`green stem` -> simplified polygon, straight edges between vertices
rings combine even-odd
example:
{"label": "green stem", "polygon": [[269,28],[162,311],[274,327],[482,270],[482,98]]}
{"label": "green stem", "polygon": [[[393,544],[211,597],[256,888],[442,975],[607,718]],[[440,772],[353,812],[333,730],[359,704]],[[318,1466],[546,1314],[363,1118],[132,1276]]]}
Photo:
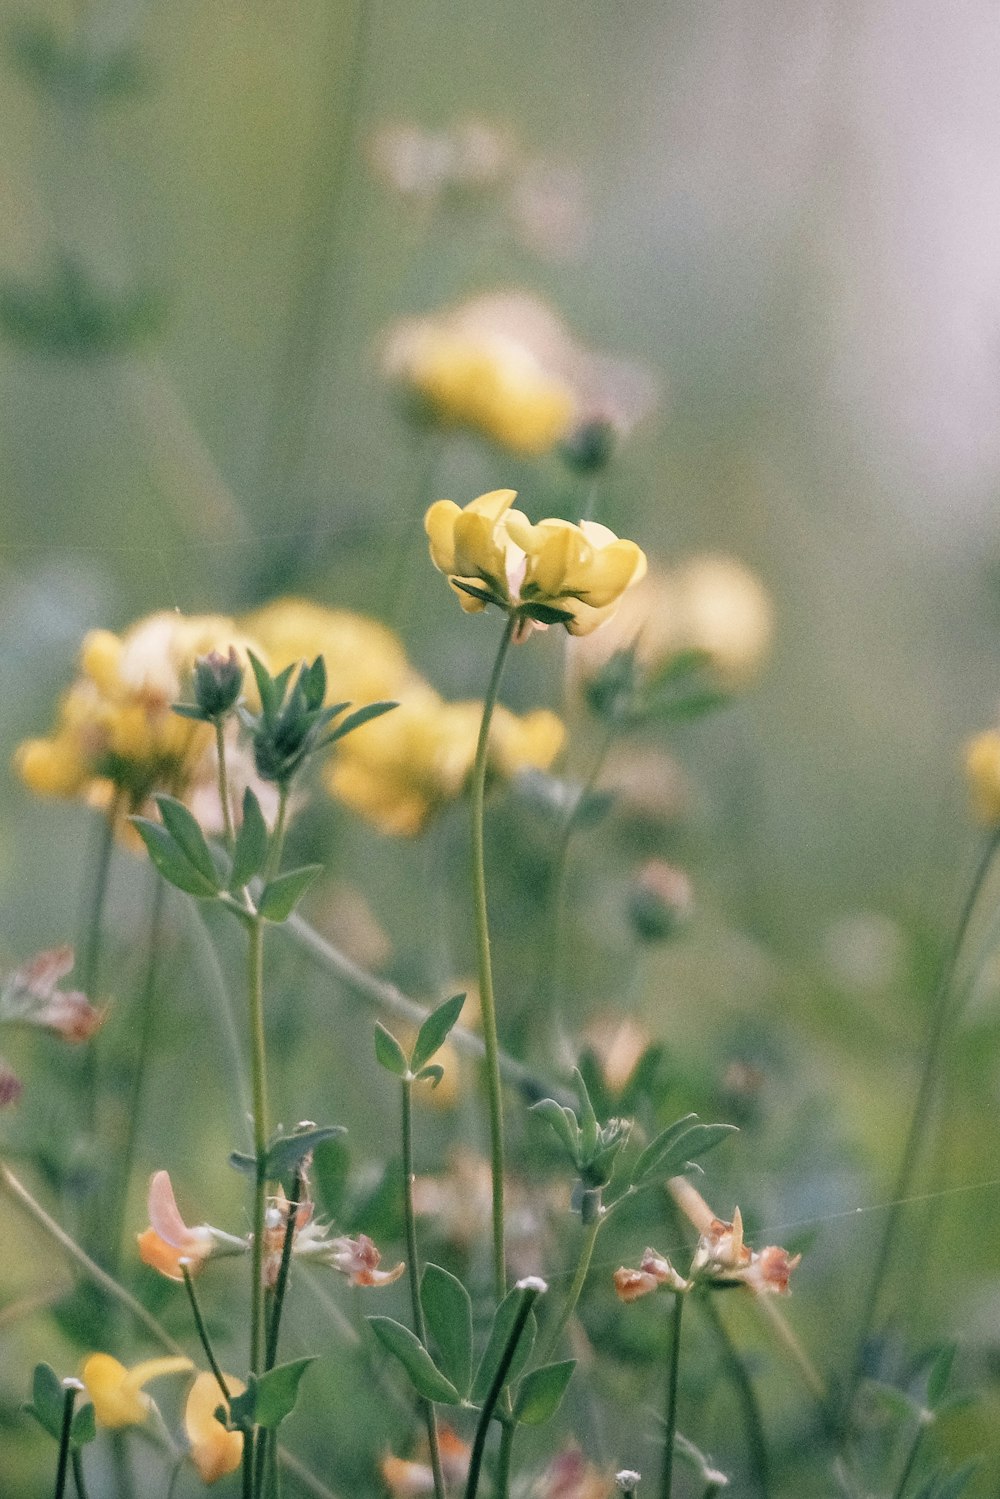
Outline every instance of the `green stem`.
{"label": "green stem", "polygon": [[484,802],[490,726],[505,662],[518,622],[517,615],[511,611],[507,616],[483,706],[472,779],[472,872],[480,997],[486,1058],[486,1078],[489,1108],[491,1151],[494,1288],[498,1303],[506,1293],[504,1229],[504,1154],[503,1119],[499,1051],[491,959],[484,856]]}
{"label": "green stem", "polygon": [[1000,828],[992,832],[983,851],[962,907],[952,940],[945,954],[937,981],[917,1092],[898,1168],[891,1192],[890,1202],[864,1303],[853,1361],[846,1381],[840,1412],[840,1425],[845,1421],[862,1376],[866,1344],[875,1321],[883,1285],[891,1262],[905,1201],[910,1191],[926,1128],[948,1026],[954,1017],[950,999],[957,963],[980,895],[1000,844]]}
{"label": "green stem", "polygon": [[218,788],[223,821],[224,837],[227,849],[232,852],[235,842],[235,832],[232,814],[226,757],[224,723],[222,719],[216,719],[214,723],[216,745]]}
{"label": "green stem", "polygon": [[[114,841],[114,827],[119,805],[117,793],[101,820],[92,876],[92,887],[82,942],[83,953],[79,971],[81,988],[91,1002],[95,1001],[99,977],[103,929],[103,914],[107,898]],[[96,1126],[98,1082],[96,1052],[91,1043],[84,1048],[82,1063],[81,1103],[83,1118],[82,1123],[85,1134],[92,1136]]]}
{"label": "green stem", "polygon": [[188,1264],[182,1261],[180,1267],[190,1303],[197,1332],[210,1367],[227,1408],[231,1401],[231,1394],[224,1375],[214,1352],[196,1293]]}
{"label": "green stem", "polygon": [[677,1402],[679,1381],[681,1326],[685,1293],[675,1292],[671,1324],[671,1340],[668,1370],[667,1400],[663,1457],[660,1488],[661,1499],[671,1499],[673,1464],[677,1414]]}
{"label": "green stem", "polygon": [[81,1451],[78,1447],[74,1447],[71,1452],[71,1462],[77,1499],[88,1499],[83,1468]]}
{"label": "green stem", "polygon": [[261,1374],[264,1348],[263,1285],[264,1241],[265,1234],[267,1142],[269,1137],[264,1022],[264,919],[256,914],[250,926],[248,984],[254,1147],[256,1161],[251,1266],[251,1311],[250,1366],[253,1373]]}
{"label": "green stem", "polygon": [[903,1499],[904,1492],[915,1467],[917,1458],[921,1447],[924,1435],[930,1422],[930,1412],[922,1412],[898,1482],[893,1492],[892,1499]]}
{"label": "green stem", "polygon": [[[420,1276],[413,1195],[414,1169],[412,1130],[412,1079],[407,1075],[401,1081],[401,1121],[404,1192],[404,1211],[408,1274],[414,1330],[421,1343],[427,1347],[426,1328],[420,1296]],[[433,1403],[428,1400],[422,1400],[436,1499],[444,1499],[445,1491],[440,1455],[437,1421]]]}
{"label": "green stem", "polygon": [[512,1452],[517,1426],[513,1420],[502,1422],[494,1489],[496,1499],[508,1499],[509,1493]]}
{"label": "green stem", "polygon": [[727,1372],[735,1390],[742,1414],[749,1456],[750,1474],[761,1499],[768,1499],[770,1487],[769,1457],[760,1409],[755,1390],[745,1364],[728,1331],[717,1308],[716,1299],[710,1294],[698,1295],[697,1304],[711,1327],[720,1345]]}
{"label": "green stem", "polygon": [[548,1363],[556,1350],[558,1343],[576,1308],[588,1274],[597,1238],[607,1216],[606,1211],[600,1211],[588,1228],[583,1241],[575,1273],[557,1322],[546,1340],[543,1353],[539,1357],[539,1364]]}
{"label": "green stem", "polygon": [[521,1301],[505,1347],[487,1394],[483,1402],[474,1438],[464,1499],[476,1499],[487,1435],[511,1365],[533,1305],[542,1291],[544,1283],[524,1285]]}
{"label": "green stem", "polygon": [[267,859],[263,872],[263,878],[265,883],[279,872],[285,837],[290,786],[286,783],[281,783],[279,787],[279,803],[274,827],[270,839]]}
{"label": "green stem", "polygon": [[271,1370],[276,1363],[282,1312],[289,1276],[292,1251],[296,1228],[296,1218],[302,1194],[302,1172],[297,1168],[293,1179],[292,1196],[289,1202],[278,1275],[276,1280],[267,1335],[265,1362],[265,1370]]}
{"label": "green stem", "polygon": [[75,1380],[64,1385],[64,1395],[56,1480],[53,1499],[63,1499],[69,1464],[71,1431],[75,1402],[80,1388]]}

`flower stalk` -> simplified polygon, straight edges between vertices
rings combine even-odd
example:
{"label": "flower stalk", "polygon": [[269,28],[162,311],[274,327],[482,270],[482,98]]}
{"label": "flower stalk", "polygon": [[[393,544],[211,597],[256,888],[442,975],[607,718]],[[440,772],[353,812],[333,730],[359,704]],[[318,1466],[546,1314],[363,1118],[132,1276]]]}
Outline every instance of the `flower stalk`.
{"label": "flower stalk", "polygon": [[671,1499],[674,1449],[677,1419],[681,1334],[681,1326],[685,1294],[679,1291],[674,1293],[674,1302],[671,1321],[664,1445],[660,1487],[660,1499]]}
{"label": "flower stalk", "polygon": [[[414,1331],[420,1342],[427,1347],[426,1327],[420,1295],[420,1278],[413,1193],[414,1173],[412,1116],[412,1096],[413,1078],[408,1074],[401,1079],[401,1122],[404,1193],[404,1212],[408,1275]],[[433,1402],[422,1400],[434,1487],[435,1499],[445,1499],[444,1477],[441,1462],[438,1427]]]}
{"label": "flower stalk", "polygon": [[64,1384],[64,1391],[57,1471],[54,1493],[54,1499],[64,1499],[69,1462],[71,1433],[75,1402],[81,1386],[77,1380],[66,1380]]}

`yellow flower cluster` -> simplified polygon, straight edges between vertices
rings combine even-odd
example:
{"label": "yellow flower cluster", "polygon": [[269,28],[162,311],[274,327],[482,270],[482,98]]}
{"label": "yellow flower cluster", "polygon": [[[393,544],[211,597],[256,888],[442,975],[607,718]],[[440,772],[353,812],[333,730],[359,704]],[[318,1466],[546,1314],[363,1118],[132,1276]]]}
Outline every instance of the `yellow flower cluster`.
{"label": "yellow flower cluster", "polygon": [[[278,600],[241,619],[160,613],[138,621],[121,636],[99,629],[87,635],[80,654],[78,676],[62,700],[52,734],[22,743],[15,755],[15,769],[29,789],[40,795],[83,798],[122,817],[141,809],[154,793],[167,792],[185,800],[208,832],[220,826],[213,728],[173,713],[172,704],[190,698],[193,666],[199,656],[234,645],[243,663],[250,648],[273,672],[322,654],[326,663],[329,701],[361,705],[378,700],[398,700],[400,707],[349,735],[337,745],[322,775],[329,792],[383,831],[408,837],[420,832],[438,809],[464,792],[473,762],[481,704],[444,702],[411,667],[399,638],[375,619],[293,598]],[[539,710],[522,718],[500,709],[492,730],[490,771],[505,780],[524,768],[547,769],[562,745],[563,727],[553,714]],[[230,721],[227,759],[235,802],[254,775],[245,748],[237,742],[238,724]],[[267,814],[270,789],[253,783]],[[244,685],[252,693],[251,674]]]}
{"label": "yellow flower cluster", "polygon": [[555,517],[533,525],[523,513],[512,508],[516,491],[498,490],[480,496],[463,509],[450,500],[438,500],[426,513],[425,522],[433,565],[446,574],[464,610],[477,613],[491,603],[537,626],[560,621],[572,635],[587,635],[612,618],[627,590],[644,576],[647,564],[644,552],[633,542],[617,538],[607,527],[586,520],[577,525]]}
{"label": "yellow flower cluster", "polygon": [[966,774],[974,813],[978,820],[987,825],[1000,825],[1000,733],[996,730],[987,730],[974,737],[967,745],[965,757]]}

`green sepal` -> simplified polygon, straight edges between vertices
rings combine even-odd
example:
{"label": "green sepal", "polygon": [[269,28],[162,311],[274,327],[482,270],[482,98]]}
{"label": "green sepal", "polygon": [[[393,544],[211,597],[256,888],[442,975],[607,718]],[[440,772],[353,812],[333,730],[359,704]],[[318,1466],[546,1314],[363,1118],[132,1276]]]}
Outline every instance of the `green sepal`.
{"label": "green sepal", "polygon": [[233,1398],[230,1404],[230,1417],[233,1425],[246,1433],[255,1426],[271,1429],[278,1427],[291,1412],[296,1404],[300,1382],[306,1370],[315,1360],[317,1356],[308,1356],[273,1368],[261,1376],[249,1375],[245,1392]]}
{"label": "green sepal", "polygon": [[396,1357],[403,1366],[418,1393],[429,1401],[453,1405],[461,1404],[461,1397],[453,1384],[436,1366],[421,1342],[409,1328],[391,1318],[383,1316],[372,1316],[367,1319],[373,1331],[385,1348]]}
{"label": "green sepal", "polygon": [[571,622],[574,617],[572,612],[539,602],[519,606],[518,613],[538,622],[550,625]]}
{"label": "green sepal", "polygon": [[192,866],[210,883],[219,890],[218,873],[212,855],[201,828],[194,816],[183,803],[167,795],[158,795],[155,799],[164,825]]}
{"label": "green sepal", "polygon": [[220,892],[216,880],[210,881],[194,867],[168,831],[163,825],[141,817],[130,817],[130,821],[142,838],[152,862],[167,882],[187,893],[201,899],[215,898]]}
{"label": "green sepal", "polygon": [[374,1043],[376,1059],[381,1066],[400,1079],[406,1078],[410,1070],[406,1056],[399,1042],[381,1022],[375,1021]]}
{"label": "green sepal", "polygon": [[245,886],[262,868],[267,855],[269,840],[268,831],[258,799],[252,789],[247,787],[244,793],[242,809],[242,820],[235,841],[229,888],[237,890]]}
{"label": "green sepal", "polygon": [[365,706],[348,715],[323,742],[324,745],[330,745],[340,740],[355,730],[398,707],[398,703],[394,701],[380,701]]}
{"label": "green sepal", "polygon": [[514,1419],[521,1424],[540,1425],[551,1419],[557,1411],[576,1365],[575,1359],[542,1366],[528,1373],[521,1382],[518,1390],[513,1413]]}
{"label": "green sepal", "polygon": [[[481,1405],[489,1390],[510,1338],[525,1293],[515,1287],[507,1295],[497,1308],[487,1344],[474,1378],[470,1398],[473,1403]],[[509,1368],[505,1385],[510,1385],[517,1379],[531,1355],[537,1330],[537,1322],[533,1310],[529,1315]]]}
{"label": "green sepal", "polygon": [[505,601],[497,595],[486,590],[465,582],[457,578],[449,578],[452,587],[487,604],[492,604],[502,607],[506,606]]}
{"label": "green sepal", "polygon": [[172,712],[181,717],[198,722],[208,723],[212,721],[211,716],[196,704],[175,703],[170,706]]}
{"label": "green sepal", "polygon": [[472,1308],[469,1293],[459,1280],[440,1266],[428,1263],[423,1273],[420,1289],[420,1299],[428,1329],[437,1347],[439,1363],[443,1372],[463,1397],[468,1394],[472,1373]]}
{"label": "green sepal", "polygon": [[418,1074],[441,1047],[459,1018],[466,997],[463,992],[448,999],[431,1011],[421,1025],[410,1058],[410,1069]]}
{"label": "green sepal", "polygon": [[276,923],[284,922],[292,913],[307,889],[322,871],[323,865],[315,864],[301,867],[277,876],[264,887],[257,905],[258,912],[266,919]]}

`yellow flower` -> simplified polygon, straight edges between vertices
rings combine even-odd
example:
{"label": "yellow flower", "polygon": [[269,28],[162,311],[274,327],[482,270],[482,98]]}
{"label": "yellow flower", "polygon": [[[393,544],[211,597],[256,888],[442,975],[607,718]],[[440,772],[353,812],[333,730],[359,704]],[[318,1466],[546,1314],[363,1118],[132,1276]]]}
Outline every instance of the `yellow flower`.
{"label": "yellow flower", "polygon": [[[397,709],[364,726],[343,740],[326,773],[326,785],[332,794],[385,833],[397,836],[414,836],[421,832],[439,809],[463,794],[472,771],[482,709],[479,702],[445,703],[429,686],[423,685],[402,698]],[[505,780],[526,768],[548,769],[561,747],[565,731],[559,718],[544,709],[519,717],[501,707],[495,711],[491,731],[488,771]]]}
{"label": "yellow flower", "polygon": [[262,647],[274,672],[322,654],[326,665],[329,702],[348,701],[358,704],[394,698],[411,674],[403,646],[394,633],[376,620],[345,610],[334,610],[299,598],[283,598],[270,603],[241,621],[242,626]]}
{"label": "yellow flower", "polygon": [[[203,1483],[211,1484],[239,1468],[243,1452],[243,1434],[238,1431],[228,1431],[216,1417],[215,1411],[226,1404],[214,1374],[201,1371],[194,1380],[185,1403],[184,1425],[190,1446],[190,1456]],[[227,1373],[224,1381],[232,1397],[244,1393],[245,1384]]]}
{"label": "yellow flower", "polygon": [[633,542],[619,538],[605,526],[585,520],[578,525],[559,519],[547,519],[534,526],[522,512],[512,508],[515,491],[501,489],[481,496],[462,509],[449,499],[435,502],[424,517],[433,564],[447,576],[466,612],[480,612],[491,602],[538,626],[561,621],[572,635],[586,635],[612,617],[624,593],[642,578],[646,570],[645,553]]}
{"label": "yellow flower", "polygon": [[978,819],[987,824],[1000,824],[1000,731],[988,730],[974,737],[967,745],[965,755],[965,768],[974,812]]}
{"label": "yellow flower", "polygon": [[183,1357],[163,1357],[140,1362],[130,1370],[111,1355],[104,1353],[93,1353],[85,1360],[81,1370],[81,1378],[93,1403],[97,1424],[111,1429],[144,1423],[152,1407],[152,1401],[142,1387],[151,1380],[167,1374],[189,1372],[193,1367],[191,1361]]}

